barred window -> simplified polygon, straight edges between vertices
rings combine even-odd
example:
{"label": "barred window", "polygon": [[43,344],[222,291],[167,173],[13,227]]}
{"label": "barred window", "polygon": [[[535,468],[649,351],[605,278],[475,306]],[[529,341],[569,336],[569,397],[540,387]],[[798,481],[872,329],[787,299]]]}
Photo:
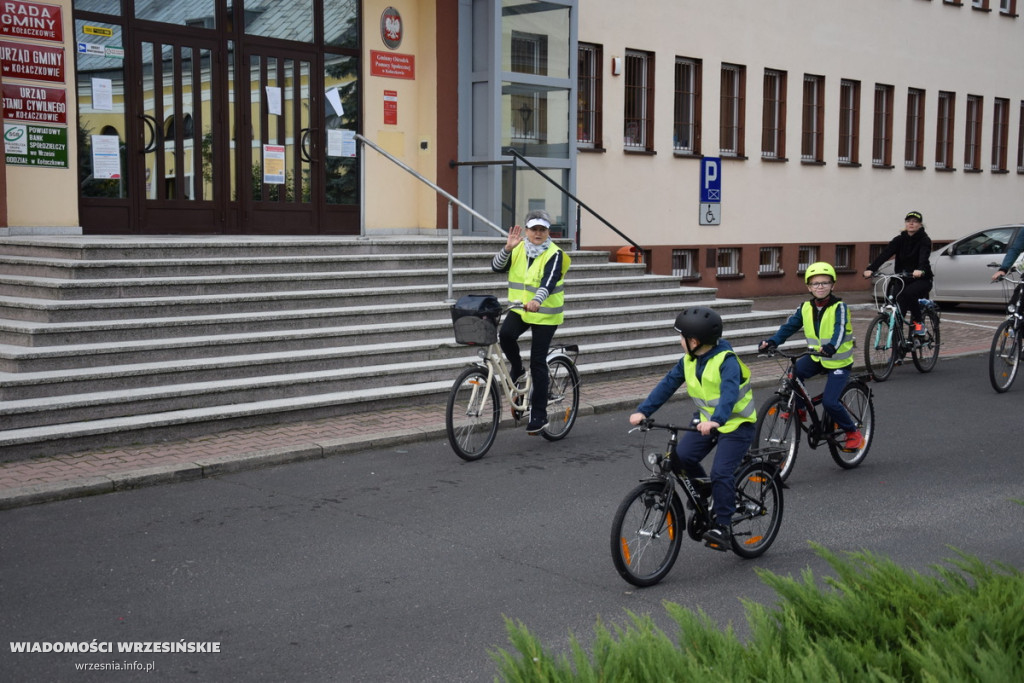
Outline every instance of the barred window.
{"label": "barred window", "polygon": [[893,127],[892,108],[894,88],[889,85],[876,84],[873,123],[872,166],[887,168],[892,165],[892,133]]}
{"label": "barred window", "polygon": [[923,162],[925,91],[915,88],[908,88],[905,157],[905,166],[911,168],[920,168]]}
{"label": "barred window", "polygon": [[758,273],[761,275],[773,275],[782,273],[781,258],[782,260],[782,247],[778,246],[771,246],[767,247],[761,247],[759,253],[759,262]]}
{"label": "barred window", "polygon": [[964,162],[964,170],[981,171],[981,127],[983,104],[983,97],[975,95],[967,95],[967,102]]}
{"label": "barred window", "polygon": [[806,271],[807,267],[811,264],[819,261],[819,246],[804,245],[806,246],[800,246],[798,250],[798,272],[802,274]]}
{"label": "barred window", "polygon": [[579,146],[587,148],[600,148],[603,144],[601,132],[602,116],[601,108],[602,96],[602,47],[599,45],[580,43],[578,50],[578,81],[577,142]]}
{"label": "barred window", "polygon": [[935,166],[939,169],[950,169],[954,168],[953,155],[953,150],[955,102],[955,93],[951,92],[940,91],[938,95],[938,107],[936,141],[936,159]]}
{"label": "barred window", "polygon": [[626,149],[632,150],[653,151],[654,105],[654,53],[627,50],[625,58],[625,82],[624,145]]}
{"label": "barred window", "polygon": [[674,117],[673,134],[673,147],[676,152],[687,154],[699,155],[701,148],[700,142],[701,132],[701,103],[700,98],[701,76],[701,61],[687,58],[676,57],[675,68]]}
{"label": "barred window", "polygon": [[859,107],[861,90],[859,81],[845,79],[841,80],[840,96],[840,118],[838,159],[840,163],[853,164],[859,164],[859,137],[860,115]]}
{"label": "barred window", "polygon": [[721,81],[720,140],[720,152],[722,156],[743,157],[745,153],[744,127],[745,123],[745,67],[739,65],[723,64],[721,74]]}
{"label": "barred window", "polygon": [[836,245],[835,254],[834,266],[837,271],[846,271],[854,269],[854,245]]}
{"label": "barred window", "polygon": [[695,278],[699,275],[698,268],[698,251],[695,249],[672,249],[672,275],[681,278]]}
{"label": "barred window", "polygon": [[824,76],[805,74],[804,80],[801,160],[807,162],[823,162],[824,92]]}
{"label": "barred window", "polygon": [[740,252],[740,248],[730,247],[721,247],[717,249],[716,261],[717,263],[717,276],[732,276],[741,274]]}

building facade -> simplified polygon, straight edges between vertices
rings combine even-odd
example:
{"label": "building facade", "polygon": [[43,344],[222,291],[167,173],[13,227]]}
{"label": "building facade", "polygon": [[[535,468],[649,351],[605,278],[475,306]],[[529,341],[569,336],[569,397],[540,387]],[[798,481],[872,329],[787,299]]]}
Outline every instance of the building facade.
{"label": "building facade", "polygon": [[[1023,220],[1024,200],[1024,25],[1015,0],[861,0],[857,2],[652,0],[636,5],[602,0],[56,0],[47,2],[3,2],[0,27],[5,126],[4,219],[0,233],[366,235],[436,233],[447,228],[448,202],[355,137],[369,140],[499,225],[508,226],[533,207],[552,213],[557,232],[584,247],[618,250],[631,241],[641,246],[650,269],[736,297],[800,291],[802,268],[817,259],[834,262],[851,288],[865,286],[854,276],[901,227],[906,210],[921,210],[934,241],[948,241],[976,228]],[[494,235],[493,229],[465,212],[455,212],[460,234]]]}

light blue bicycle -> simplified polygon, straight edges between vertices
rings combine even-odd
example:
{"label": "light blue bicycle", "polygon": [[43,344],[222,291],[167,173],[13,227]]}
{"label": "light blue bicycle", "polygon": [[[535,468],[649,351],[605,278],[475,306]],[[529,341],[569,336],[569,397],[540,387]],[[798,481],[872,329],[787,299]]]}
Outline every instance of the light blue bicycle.
{"label": "light blue bicycle", "polygon": [[940,323],[938,307],[930,299],[921,299],[923,334],[912,334],[908,323],[896,303],[896,299],[910,273],[878,274],[874,276],[874,300],[879,313],[868,326],[865,342],[864,360],[867,369],[876,382],[883,382],[890,376],[895,366],[901,365],[906,354],[910,354],[916,368],[923,373],[931,372],[937,363],[940,347]]}

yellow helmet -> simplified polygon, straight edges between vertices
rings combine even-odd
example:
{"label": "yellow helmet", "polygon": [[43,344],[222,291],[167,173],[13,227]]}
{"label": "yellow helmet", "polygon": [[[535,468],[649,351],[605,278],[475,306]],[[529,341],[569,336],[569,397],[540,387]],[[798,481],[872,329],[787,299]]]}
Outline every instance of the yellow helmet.
{"label": "yellow helmet", "polygon": [[837,279],[836,273],[832,265],[826,262],[815,262],[808,266],[805,272],[805,283],[807,283],[811,277],[818,275],[827,275],[831,277],[834,283]]}

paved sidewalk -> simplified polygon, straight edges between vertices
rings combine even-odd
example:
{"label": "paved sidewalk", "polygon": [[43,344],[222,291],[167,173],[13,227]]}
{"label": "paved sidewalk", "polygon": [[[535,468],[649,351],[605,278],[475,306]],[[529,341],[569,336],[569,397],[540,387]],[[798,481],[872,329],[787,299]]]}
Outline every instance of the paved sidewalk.
{"label": "paved sidewalk", "polygon": [[[0,509],[214,476],[232,472],[342,454],[445,438],[444,406],[422,406],[293,423],[232,430],[180,441],[65,454],[0,464]],[[632,411],[664,374],[657,373],[624,380],[584,383],[581,392],[580,415]],[[942,314],[942,357],[987,353],[999,318],[996,310],[990,317],[954,311]],[[874,315],[866,291],[843,297],[850,303],[858,338]],[[782,370],[778,360],[763,359],[750,362],[754,386],[767,386],[776,382]],[[799,296],[755,299],[755,310],[794,310],[801,300]]]}

